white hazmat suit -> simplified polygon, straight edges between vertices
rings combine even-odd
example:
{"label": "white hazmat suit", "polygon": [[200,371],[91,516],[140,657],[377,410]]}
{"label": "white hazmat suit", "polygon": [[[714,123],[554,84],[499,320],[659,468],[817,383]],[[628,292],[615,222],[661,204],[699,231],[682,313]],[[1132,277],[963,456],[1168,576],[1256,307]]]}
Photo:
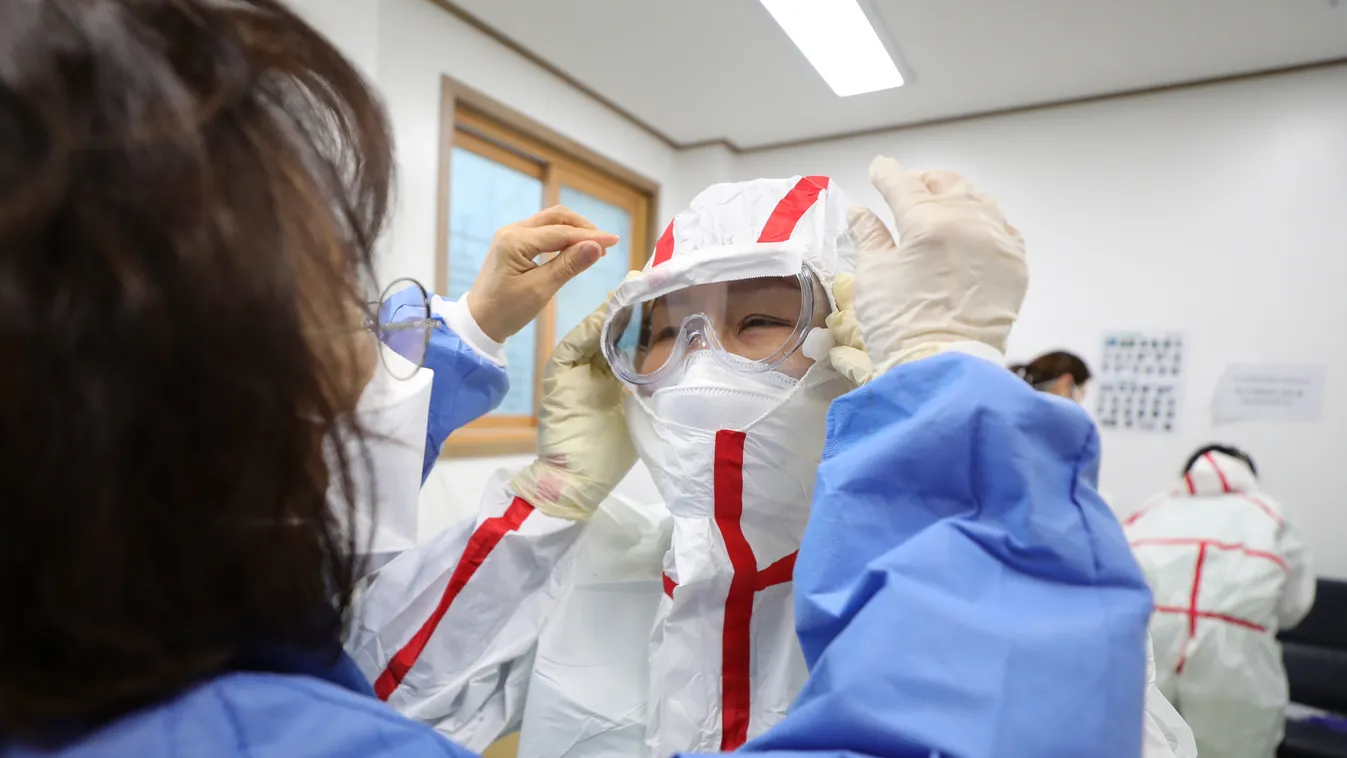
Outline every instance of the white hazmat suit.
{"label": "white hazmat suit", "polygon": [[1202,455],[1173,490],[1155,498],[1125,521],[1128,539],[1154,593],[1155,611],[1151,625],[1159,687],[1192,727],[1200,755],[1227,758],[1271,758],[1281,740],[1288,692],[1276,631],[1299,624],[1313,604],[1315,581],[1308,552],[1288,522],[1281,504],[1260,491],[1253,471],[1243,461],[1215,450]]}

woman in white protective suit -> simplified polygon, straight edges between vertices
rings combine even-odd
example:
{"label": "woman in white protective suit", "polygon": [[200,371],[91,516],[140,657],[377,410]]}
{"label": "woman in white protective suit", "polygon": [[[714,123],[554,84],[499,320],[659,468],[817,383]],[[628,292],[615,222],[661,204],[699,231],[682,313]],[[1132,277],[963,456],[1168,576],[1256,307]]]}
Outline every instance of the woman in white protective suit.
{"label": "woman in white protective suit", "polygon": [[[902,245],[868,211],[843,218],[844,202],[824,176],[710,187],[665,230],[650,262],[561,343],[545,374],[538,461],[489,490],[479,517],[392,561],[372,583],[348,648],[383,699],[476,750],[522,725],[521,755],[658,755],[739,748],[788,755],[827,747],[863,755],[1140,756],[1149,595],[1116,522],[1092,489],[1098,437],[1084,412],[1050,404],[999,365],[1026,283],[1023,243],[992,202],[949,173],[910,173],[883,158],[871,174],[896,216]],[[575,566],[585,526],[640,453],[666,502],[668,519],[605,505]],[[861,276],[853,308],[848,227],[859,242]]]}
{"label": "woman in white protective suit", "polygon": [[[794,630],[790,587],[793,559],[805,527],[830,401],[856,386],[828,365],[805,356],[808,336],[824,356],[831,345],[827,324],[835,276],[852,267],[845,200],[824,176],[713,185],[669,224],[644,272],[634,275],[560,347],[546,379],[539,462],[489,493],[482,516],[387,567],[371,588],[352,652],[382,696],[408,714],[433,723],[465,745],[479,749],[522,723],[522,755],[567,754],[563,739],[579,754],[665,755],[680,751],[733,749],[780,719],[807,678]],[[598,518],[575,573],[568,570],[585,523],[635,462],[638,449],[655,479],[668,511],[639,509],[615,499]],[[603,370],[605,356],[617,372],[598,404],[574,374]],[[508,614],[483,612],[505,586],[522,583]],[[568,599],[545,629],[543,621],[563,593]],[[382,640],[409,637],[397,650]]]}
{"label": "woman in white protective suit", "polygon": [[1160,687],[1191,725],[1201,754],[1234,758],[1271,758],[1281,740],[1288,697],[1287,681],[1276,633],[1299,623],[1314,604],[1315,578],[1308,551],[1293,529],[1281,505],[1259,489],[1254,463],[1242,450],[1211,444],[1192,455],[1177,486],[1152,500],[1126,521],[1127,536],[1155,595],[1155,614],[1151,623]]}

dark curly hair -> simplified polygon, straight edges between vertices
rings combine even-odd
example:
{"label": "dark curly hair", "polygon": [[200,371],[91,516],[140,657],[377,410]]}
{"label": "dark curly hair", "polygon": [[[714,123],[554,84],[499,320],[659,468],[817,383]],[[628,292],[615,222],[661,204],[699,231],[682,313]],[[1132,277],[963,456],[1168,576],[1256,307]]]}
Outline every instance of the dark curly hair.
{"label": "dark curly hair", "polygon": [[6,0],[0,4],[0,397],[0,609],[0,734],[35,739],[58,725],[95,725],[228,669],[247,647],[262,641],[337,656],[354,571],[349,499],[334,510],[327,498],[329,480],[350,485],[356,461],[331,442],[362,433],[345,421],[372,366],[369,345],[353,328],[371,280],[371,254],[388,209],[392,161],[386,116],[365,82],[335,48],[277,0]]}

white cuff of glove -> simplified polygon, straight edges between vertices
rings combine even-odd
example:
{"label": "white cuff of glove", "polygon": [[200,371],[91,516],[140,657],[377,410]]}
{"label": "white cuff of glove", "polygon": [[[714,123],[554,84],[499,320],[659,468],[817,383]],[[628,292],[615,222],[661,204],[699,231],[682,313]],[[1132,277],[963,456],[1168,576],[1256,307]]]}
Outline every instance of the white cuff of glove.
{"label": "white cuff of glove", "polygon": [[454,301],[448,301],[436,295],[431,297],[431,312],[444,320],[447,326],[477,354],[500,367],[506,367],[506,357],[503,343],[495,341],[485,334],[473,317],[467,305],[467,294]]}

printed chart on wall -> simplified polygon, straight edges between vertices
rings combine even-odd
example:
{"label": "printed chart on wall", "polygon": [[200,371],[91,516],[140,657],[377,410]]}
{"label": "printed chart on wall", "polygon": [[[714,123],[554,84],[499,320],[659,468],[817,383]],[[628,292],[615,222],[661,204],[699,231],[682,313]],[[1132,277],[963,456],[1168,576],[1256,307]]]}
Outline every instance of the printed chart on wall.
{"label": "printed chart on wall", "polygon": [[1129,331],[1109,333],[1104,336],[1102,359],[1096,381],[1098,396],[1096,417],[1101,428],[1159,434],[1172,434],[1178,430],[1184,373],[1184,340],[1181,334],[1174,332]]}

